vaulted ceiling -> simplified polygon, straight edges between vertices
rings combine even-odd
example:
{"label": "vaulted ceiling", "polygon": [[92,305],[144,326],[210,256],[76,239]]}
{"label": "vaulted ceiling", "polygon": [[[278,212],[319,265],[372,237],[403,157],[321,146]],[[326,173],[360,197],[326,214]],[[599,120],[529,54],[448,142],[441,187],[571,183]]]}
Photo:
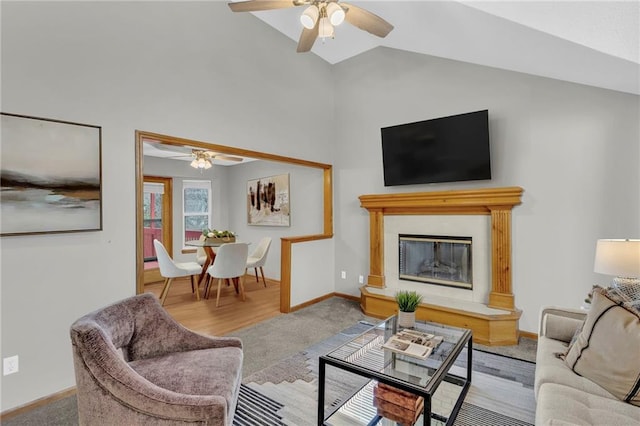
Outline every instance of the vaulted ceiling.
{"label": "vaulted ceiling", "polygon": [[[590,85],[640,95],[640,0],[616,1],[447,1],[348,1],[378,15],[393,24],[395,28],[386,38],[381,39],[345,23],[335,29],[335,39],[317,40],[310,54],[316,54],[333,65],[377,46],[383,46]],[[305,7],[292,8],[253,13],[257,17],[297,42],[302,29],[299,18]]]}

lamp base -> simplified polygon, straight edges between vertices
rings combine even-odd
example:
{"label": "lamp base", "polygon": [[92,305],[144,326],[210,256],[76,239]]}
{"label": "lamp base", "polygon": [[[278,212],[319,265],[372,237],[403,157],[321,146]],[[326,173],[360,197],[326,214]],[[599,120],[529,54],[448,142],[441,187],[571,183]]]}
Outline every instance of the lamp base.
{"label": "lamp base", "polygon": [[611,289],[618,295],[627,303],[632,305],[636,307],[640,307],[640,279],[636,278],[617,277],[612,280]]}

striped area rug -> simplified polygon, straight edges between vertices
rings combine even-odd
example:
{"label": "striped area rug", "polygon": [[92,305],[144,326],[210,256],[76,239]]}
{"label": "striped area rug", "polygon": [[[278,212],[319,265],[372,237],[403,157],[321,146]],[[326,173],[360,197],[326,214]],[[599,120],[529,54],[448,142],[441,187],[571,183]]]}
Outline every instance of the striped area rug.
{"label": "striped area rug", "polygon": [[[237,419],[236,425],[271,425],[310,426],[316,424],[317,384],[318,357],[347,342],[362,331],[364,324],[350,329],[245,379],[238,408],[242,414],[255,415],[242,423]],[[535,364],[498,355],[474,350],[474,364],[472,385],[455,422],[457,426],[525,426],[534,424],[535,404],[533,393],[533,379]],[[329,406],[338,406],[367,382],[352,374],[348,377],[341,372],[327,370],[327,400]],[[347,417],[335,424],[353,424]],[[453,368],[465,369],[463,361]],[[442,389],[442,393],[447,393],[448,389]],[[264,416],[257,413],[268,413]]]}
{"label": "striped area rug", "polygon": [[255,426],[259,425],[270,426],[283,426],[287,424],[282,422],[282,418],[278,413],[284,406],[284,405],[258,392],[243,384],[240,389],[238,402],[234,419],[233,426]]}

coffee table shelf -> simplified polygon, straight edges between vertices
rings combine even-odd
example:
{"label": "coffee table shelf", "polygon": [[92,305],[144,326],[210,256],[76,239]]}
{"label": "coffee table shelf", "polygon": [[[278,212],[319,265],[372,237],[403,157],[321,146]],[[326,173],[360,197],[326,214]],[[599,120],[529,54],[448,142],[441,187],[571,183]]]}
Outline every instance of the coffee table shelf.
{"label": "coffee table shelf", "polygon": [[[417,321],[416,326],[418,330],[444,337],[443,341],[427,360],[423,360],[392,352],[381,347],[386,340],[398,331],[397,319],[394,315],[343,345],[320,357],[319,374],[318,425],[339,426],[372,425],[390,426],[396,423],[379,415],[373,403],[373,389],[377,381],[417,395],[424,397],[424,409],[416,423],[426,425],[452,425],[458,413],[471,382],[472,350],[472,334],[469,330],[432,323]],[[370,379],[367,383],[337,405],[326,410],[324,405],[327,365],[345,371]],[[466,367],[453,366],[456,361],[466,346]]]}

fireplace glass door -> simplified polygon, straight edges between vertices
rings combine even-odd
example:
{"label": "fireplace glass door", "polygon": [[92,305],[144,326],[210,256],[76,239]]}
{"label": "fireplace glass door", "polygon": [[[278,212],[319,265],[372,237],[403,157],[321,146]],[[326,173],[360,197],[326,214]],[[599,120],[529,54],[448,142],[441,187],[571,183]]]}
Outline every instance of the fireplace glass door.
{"label": "fireplace glass door", "polygon": [[400,234],[399,239],[399,271],[400,279],[468,289],[472,289],[472,237],[429,236]]}

